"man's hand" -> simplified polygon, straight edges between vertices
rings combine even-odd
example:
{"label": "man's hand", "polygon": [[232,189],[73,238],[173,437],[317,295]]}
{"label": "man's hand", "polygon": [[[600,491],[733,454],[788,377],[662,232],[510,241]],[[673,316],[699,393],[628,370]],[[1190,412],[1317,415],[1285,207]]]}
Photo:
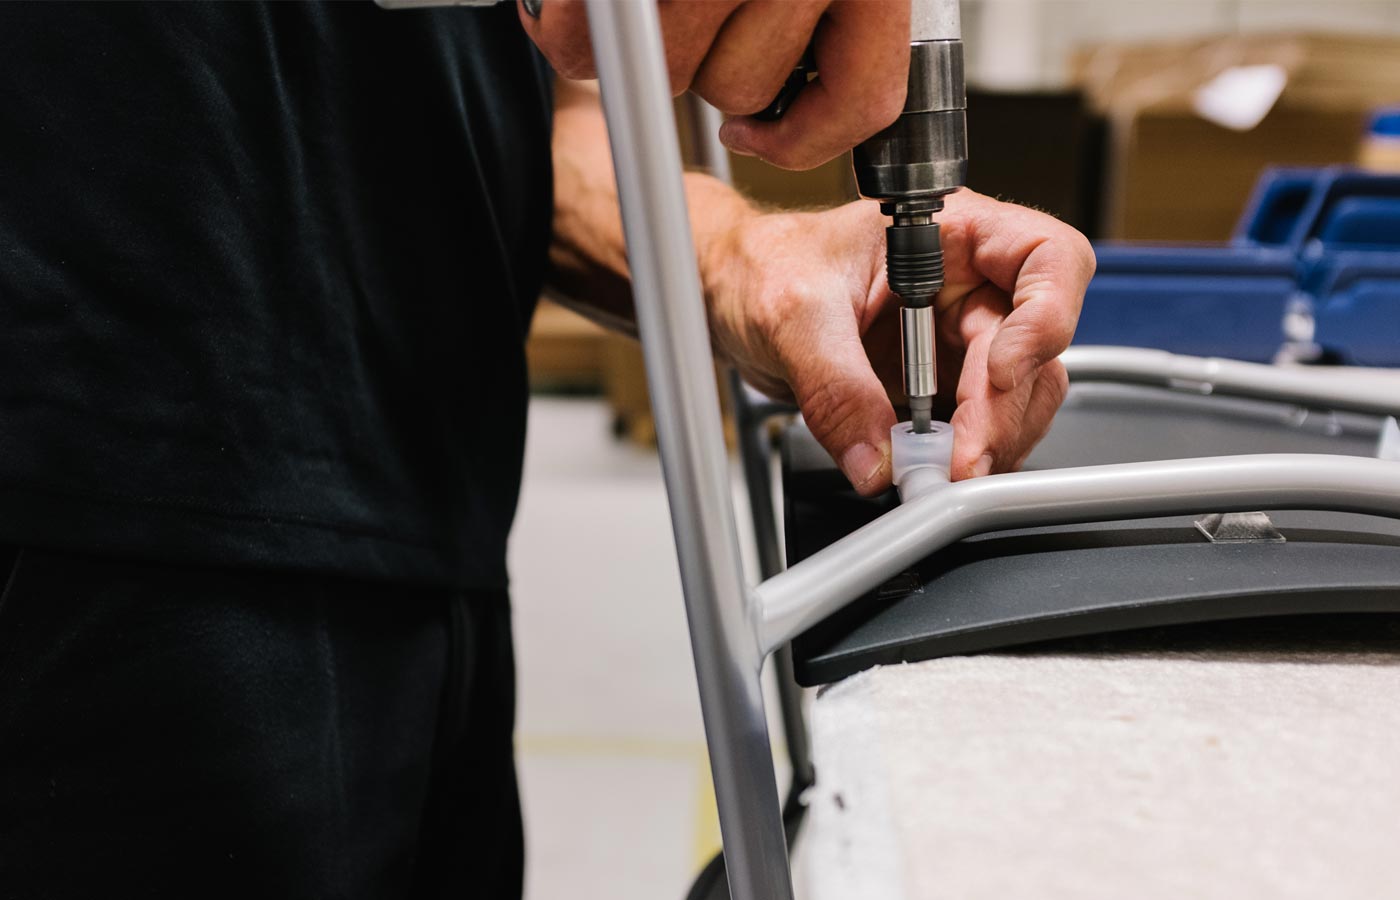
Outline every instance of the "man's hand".
{"label": "man's hand", "polygon": [[[889,430],[896,420],[891,398],[902,402],[898,304],[885,283],[884,219],[872,201],[859,201],[822,213],[761,214],[733,189],[704,174],[688,173],[685,182],[715,349],[737,365],[749,382],[775,396],[795,397],[814,433],[862,494],[875,494],[890,485]],[[1066,391],[1067,376],[1057,357],[1070,341],[1095,258],[1087,241],[1074,229],[1044,214],[962,190],[952,194],[938,219],[945,256],[945,286],[937,301],[939,386],[934,413],[955,423],[954,478],[1013,470],[1045,432]],[[550,254],[552,288],[584,310],[613,324],[631,318],[626,255],[603,118],[594,93],[563,82],[556,93],[554,242]]]}
{"label": "man's hand", "polygon": [[[672,92],[691,90],[731,117],[719,134],[733,152],[756,156],[787,169],[807,169],[832,159],[896,120],[905,100],[910,53],[910,0],[658,0]],[[543,0],[538,20],[519,6],[523,26],[562,76],[576,80],[596,76],[583,0]],[[770,104],[811,43],[819,76],[807,86],[779,122],[761,122],[750,117]]]}
{"label": "man's hand", "polygon": [[[889,430],[897,419],[890,398],[902,401],[898,308],[884,278],[884,219],[873,202],[859,201],[827,212],[765,215],[754,213],[703,243],[701,261],[716,349],[736,364],[749,383],[775,396],[794,397],[812,431],[860,493],[872,496],[890,485]],[[955,428],[952,475],[959,479],[1016,469],[1046,432],[1067,390],[1067,375],[1057,356],[1069,345],[1095,261],[1090,244],[1078,231],[1047,215],[963,190],[950,196],[939,222],[945,256],[945,286],[937,301],[939,388],[935,416],[950,416]]]}

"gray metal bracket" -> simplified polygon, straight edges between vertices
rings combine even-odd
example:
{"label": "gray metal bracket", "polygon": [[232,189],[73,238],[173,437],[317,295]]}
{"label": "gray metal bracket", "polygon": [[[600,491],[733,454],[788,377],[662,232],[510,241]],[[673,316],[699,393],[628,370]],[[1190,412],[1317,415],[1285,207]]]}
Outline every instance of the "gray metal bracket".
{"label": "gray metal bracket", "polygon": [[1193,522],[1196,528],[1210,543],[1282,543],[1287,540],[1274,524],[1266,512],[1211,513]]}

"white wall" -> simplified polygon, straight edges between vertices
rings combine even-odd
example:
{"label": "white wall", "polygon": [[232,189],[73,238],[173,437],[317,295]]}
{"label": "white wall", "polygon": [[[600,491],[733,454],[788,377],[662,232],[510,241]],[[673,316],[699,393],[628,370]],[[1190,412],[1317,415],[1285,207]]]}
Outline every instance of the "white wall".
{"label": "white wall", "polygon": [[1180,38],[1212,34],[1288,30],[1400,34],[1400,0],[961,0],[969,79],[976,86],[1007,89],[1063,87],[1067,79],[1069,57],[1076,47],[1097,42]]}

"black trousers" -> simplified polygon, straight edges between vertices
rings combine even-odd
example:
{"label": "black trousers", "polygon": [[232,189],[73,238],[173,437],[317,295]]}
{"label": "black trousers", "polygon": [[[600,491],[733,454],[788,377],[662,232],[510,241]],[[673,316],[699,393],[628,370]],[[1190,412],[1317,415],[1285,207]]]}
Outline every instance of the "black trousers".
{"label": "black trousers", "polygon": [[324,577],[141,564],[37,550],[0,547],[0,897],[287,898],[520,898],[524,855],[512,749],[514,682],[508,603],[504,594],[421,589]]}

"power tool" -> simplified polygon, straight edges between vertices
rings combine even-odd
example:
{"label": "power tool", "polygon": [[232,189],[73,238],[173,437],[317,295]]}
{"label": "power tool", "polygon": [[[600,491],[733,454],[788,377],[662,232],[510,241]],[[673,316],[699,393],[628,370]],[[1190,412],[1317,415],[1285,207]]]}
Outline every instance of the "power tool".
{"label": "power tool", "polygon": [[878,201],[884,214],[893,218],[886,230],[887,244],[886,265],[889,287],[900,299],[904,385],[915,433],[930,431],[932,401],[937,389],[934,325],[934,301],[943,284],[943,255],[936,216],[944,207],[944,197],[965,184],[967,165],[966,95],[959,6],[957,0],[913,0],[911,11],[911,55],[907,94],[903,111],[894,123],[854,148],[852,158],[858,190],[862,197]]}

